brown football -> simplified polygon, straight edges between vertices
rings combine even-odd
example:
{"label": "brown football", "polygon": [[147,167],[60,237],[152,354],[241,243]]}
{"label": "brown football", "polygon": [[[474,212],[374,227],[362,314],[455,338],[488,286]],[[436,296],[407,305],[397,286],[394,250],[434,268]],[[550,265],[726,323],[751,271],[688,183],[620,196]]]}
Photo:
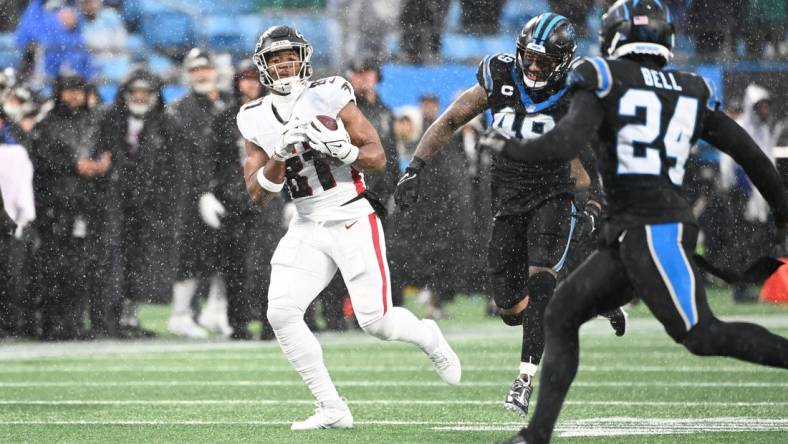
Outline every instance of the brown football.
{"label": "brown football", "polygon": [[320,121],[322,125],[326,127],[328,129],[333,131],[338,129],[338,124],[335,118],[329,117],[331,116],[322,115],[318,115],[317,114],[316,119]]}

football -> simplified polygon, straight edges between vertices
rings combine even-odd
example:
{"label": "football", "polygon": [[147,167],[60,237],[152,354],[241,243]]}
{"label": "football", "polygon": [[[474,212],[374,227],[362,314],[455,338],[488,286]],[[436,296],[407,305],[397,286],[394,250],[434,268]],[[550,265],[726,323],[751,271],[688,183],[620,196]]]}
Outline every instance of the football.
{"label": "football", "polygon": [[333,131],[338,129],[338,124],[336,119],[332,117],[324,115],[317,115],[316,118],[318,120],[328,129]]}

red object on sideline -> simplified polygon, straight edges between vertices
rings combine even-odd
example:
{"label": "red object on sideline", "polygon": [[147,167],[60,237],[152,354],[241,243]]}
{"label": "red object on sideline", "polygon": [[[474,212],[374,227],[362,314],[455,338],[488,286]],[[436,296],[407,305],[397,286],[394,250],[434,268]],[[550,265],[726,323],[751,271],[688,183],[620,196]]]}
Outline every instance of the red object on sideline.
{"label": "red object on sideline", "polygon": [[784,265],[781,266],[765,281],[760,293],[760,299],[764,302],[778,304],[788,304],[788,258],[778,258]]}

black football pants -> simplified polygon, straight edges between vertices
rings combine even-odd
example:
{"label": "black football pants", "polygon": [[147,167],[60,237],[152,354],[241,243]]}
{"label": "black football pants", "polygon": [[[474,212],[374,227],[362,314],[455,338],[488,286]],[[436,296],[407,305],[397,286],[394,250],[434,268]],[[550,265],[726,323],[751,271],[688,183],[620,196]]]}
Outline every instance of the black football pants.
{"label": "black football pants", "polygon": [[543,360],[538,403],[528,427],[521,431],[529,444],[548,442],[567,393],[577,371],[579,347],[578,332],[581,325],[598,314],[623,305],[635,294],[639,296],[672,338],[697,355],[727,356],[758,364],[788,368],[788,341],[755,324],[723,322],[714,317],[708,306],[702,281],[690,259],[695,247],[698,232],[695,226],[677,223],[644,226],[624,231],[611,244],[595,252],[559,286],[547,308],[545,316],[546,349]]}

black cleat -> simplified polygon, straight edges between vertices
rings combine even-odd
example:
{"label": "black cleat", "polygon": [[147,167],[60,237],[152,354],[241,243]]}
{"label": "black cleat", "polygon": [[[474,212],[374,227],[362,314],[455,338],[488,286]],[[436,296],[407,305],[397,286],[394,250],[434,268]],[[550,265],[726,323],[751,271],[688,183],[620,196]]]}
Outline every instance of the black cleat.
{"label": "black cleat", "polygon": [[520,416],[524,416],[527,414],[531,395],[533,390],[533,388],[530,377],[527,381],[518,377],[513,383],[504,403],[504,408]]}
{"label": "black cleat", "polygon": [[512,437],[506,440],[500,441],[496,444],[528,444],[528,442],[522,434],[523,433],[525,429],[522,429],[519,433]]}
{"label": "black cleat", "polygon": [[614,329],[615,335],[620,337],[624,335],[626,331],[627,321],[627,313],[623,310],[624,309],[620,307],[615,309],[608,312],[602,313],[599,315],[605,318],[609,321],[612,328]]}

